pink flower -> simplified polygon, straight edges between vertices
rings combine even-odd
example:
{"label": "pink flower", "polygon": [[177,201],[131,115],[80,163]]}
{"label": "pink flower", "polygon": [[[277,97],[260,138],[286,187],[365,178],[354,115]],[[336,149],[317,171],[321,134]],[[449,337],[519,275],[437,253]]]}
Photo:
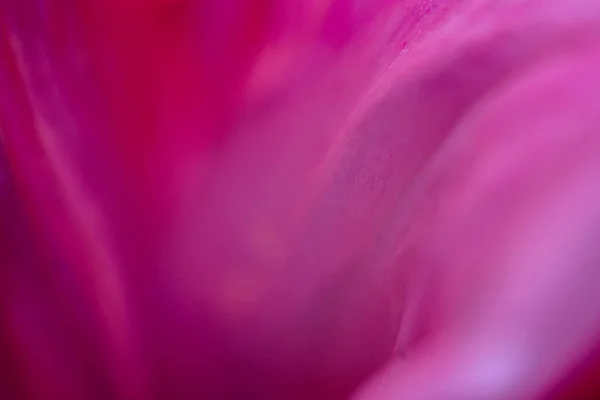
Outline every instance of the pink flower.
{"label": "pink flower", "polygon": [[[2,399],[345,399],[358,389],[358,399],[533,399],[551,392],[575,393],[569,375],[577,365],[585,377],[583,358],[593,359],[600,326],[597,255],[599,118],[600,5],[590,0],[370,0],[221,0],[217,1],[169,0],[8,0],[0,4],[0,393]],[[580,393],[589,394],[590,384],[584,382]]]}

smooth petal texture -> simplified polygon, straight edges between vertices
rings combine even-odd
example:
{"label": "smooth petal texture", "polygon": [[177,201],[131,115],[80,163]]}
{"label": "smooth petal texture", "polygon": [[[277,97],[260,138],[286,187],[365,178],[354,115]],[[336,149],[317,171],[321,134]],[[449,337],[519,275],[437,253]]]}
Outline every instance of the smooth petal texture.
{"label": "smooth petal texture", "polygon": [[594,243],[598,215],[597,172],[598,6],[586,0],[422,1],[243,1],[108,0],[63,1],[5,0],[1,3],[0,192],[0,357],[0,396],[30,399],[199,399],[342,399],[396,355],[402,360],[363,392],[364,399],[411,398],[532,399],[545,393],[592,349],[600,329],[594,284],[598,281]]}
{"label": "smooth petal texture", "polygon": [[[373,231],[361,238],[355,226],[345,236],[337,219],[323,219],[328,170],[323,165],[351,121],[350,117],[369,86],[394,56],[443,18],[446,7],[433,3],[424,9],[419,2],[297,2],[103,1],[87,0],[74,4],[58,1],[2,2],[2,86],[3,192],[3,280],[10,290],[2,293],[2,323],[11,374],[20,377],[6,389],[10,397],[71,399],[84,398],[343,398],[375,368],[386,361],[394,342],[396,310],[356,252]],[[329,242],[315,242],[315,232]]]}
{"label": "smooth petal texture", "polygon": [[[598,95],[600,54],[597,5],[587,2],[570,3],[568,12],[563,2],[514,2],[474,6],[447,24],[443,39],[433,38],[422,46],[423,57],[410,71],[411,80],[395,79],[396,85],[382,97],[386,106],[399,108],[408,93],[421,92],[424,99],[440,99],[439,89],[453,100],[443,104],[448,112],[454,104],[461,114],[452,125],[443,144],[413,183],[412,194],[399,209],[388,235],[396,238],[390,264],[401,270],[410,265],[413,285],[408,284],[407,303],[397,345],[398,359],[360,392],[356,399],[448,399],[481,400],[558,398],[596,398],[598,387],[590,377],[575,393],[572,378],[562,381],[583,360],[596,352],[600,327],[598,304],[598,187]],[[356,137],[374,137],[366,132],[380,132],[380,118],[372,118]],[[396,129],[414,125],[411,119],[396,120]],[[590,360],[585,367],[589,376],[599,376]]]}

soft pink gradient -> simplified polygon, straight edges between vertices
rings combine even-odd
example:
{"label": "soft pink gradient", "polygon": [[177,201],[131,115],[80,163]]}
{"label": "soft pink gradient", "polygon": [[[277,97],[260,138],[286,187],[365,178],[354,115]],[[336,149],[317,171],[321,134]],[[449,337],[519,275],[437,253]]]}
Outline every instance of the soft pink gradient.
{"label": "soft pink gradient", "polygon": [[600,3],[590,0],[78,0],[0,0],[0,399],[257,399],[464,400],[534,400],[551,393],[593,399],[595,351],[600,327],[599,255],[600,189]]}

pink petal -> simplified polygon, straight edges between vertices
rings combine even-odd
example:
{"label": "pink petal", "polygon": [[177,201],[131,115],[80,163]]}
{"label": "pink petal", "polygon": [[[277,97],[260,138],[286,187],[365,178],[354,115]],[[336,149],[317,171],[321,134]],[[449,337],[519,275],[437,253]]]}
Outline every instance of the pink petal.
{"label": "pink petal", "polygon": [[[381,381],[380,394],[416,399],[427,391],[447,397],[445,390],[482,390],[523,397],[543,392],[578,362],[599,330],[593,289],[586,289],[577,303],[574,282],[561,286],[561,276],[597,280],[584,261],[568,270],[571,253],[586,261],[591,250],[574,249],[591,234],[584,222],[596,216],[595,170],[597,7],[590,1],[541,0],[471,1],[280,1],[88,0],[77,2],[22,0],[0,5],[0,82],[3,88],[0,109],[0,356],[9,361],[0,368],[0,396],[37,399],[124,398],[253,398],[343,399],[396,353],[416,351],[405,372]],[[497,361],[493,378],[509,376],[489,390],[487,376],[452,373],[465,363],[481,371],[477,360]],[[512,376],[523,364],[499,354],[530,358],[531,380],[524,384]],[[548,326],[561,333],[539,339],[539,332]],[[522,343],[541,344],[531,354],[519,348]],[[549,274],[547,257],[557,260],[556,274]],[[570,317],[585,308],[580,325]],[[434,337],[440,341],[428,347],[423,340]],[[458,329],[461,335],[445,335],[446,329]],[[449,380],[435,379],[442,372],[449,373]]]}

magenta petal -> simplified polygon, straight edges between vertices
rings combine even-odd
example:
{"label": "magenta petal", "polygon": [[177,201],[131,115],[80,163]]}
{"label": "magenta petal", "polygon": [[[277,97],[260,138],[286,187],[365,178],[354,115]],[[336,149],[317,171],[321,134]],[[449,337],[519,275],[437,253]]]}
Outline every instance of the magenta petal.
{"label": "magenta petal", "polygon": [[[593,111],[596,57],[586,58],[579,71],[590,83],[553,92],[573,96],[556,110],[542,95],[551,81],[532,88],[522,74],[541,65],[541,75],[548,57],[579,54],[580,48],[596,48],[597,6],[583,0],[569,7],[566,0],[475,2],[425,0],[379,1],[172,0],[16,0],[0,4],[0,361],[0,397],[26,399],[344,399],[394,355],[403,355],[451,325],[466,330],[465,338],[491,338],[506,325],[483,318],[466,319],[475,334],[457,323],[473,304],[488,308],[498,322],[514,322],[504,305],[513,301],[509,287],[526,287],[533,269],[509,267],[486,270],[506,241],[504,223],[519,213],[518,193],[540,202],[546,198],[523,181],[549,179],[576,162],[560,152],[580,145],[570,128],[597,126]],[[423,364],[382,385],[393,396],[405,390],[438,390],[432,377],[466,344],[441,335],[441,359],[425,357]],[[593,334],[595,314],[590,306],[586,326],[552,342],[557,347],[580,343],[578,334]],[[543,121],[548,110],[561,119],[555,142],[548,142],[543,129],[529,123]],[[491,276],[506,283],[505,291],[485,302],[479,296]],[[530,291],[532,303],[556,283],[548,277]],[[553,320],[524,300],[539,326]],[[581,196],[580,210],[595,210],[590,197]],[[503,204],[485,196],[507,189]],[[567,292],[553,291],[552,305],[567,297]],[[540,151],[558,156],[534,163]],[[531,390],[546,388],[552,380],[539,380]],[[557,230],[555,248],[561,248],[564,230]],[[480,182],[472,172],[490,173]],[[520,95],[506,96],[514,86]]]}
{"label": "magenta petal", "polygon": [[[339,236],[339,220],[327,216],[329,160],[346,132],[352,115],[372,80],[420,26],[419,21],[434,14],[435,6],[418,11],[418,1],[400,5],[380,0],[357,8],[348,1],[315,2],[235,1],[83,1],[75,3],[25,0],[2,5],[0,82],[3,86],[0,122],[2,129],[2,279],[8,290],[2,294],[2,345],[11,361],[7,371],[17,377],[6,392],[18,398],[188,398],[343,397],[387,357],[394,338],[394,325],[387,298],[355,252],[370,239],[350,233]],[[388,20],[400,28],[389,30],[379,29]]]}

